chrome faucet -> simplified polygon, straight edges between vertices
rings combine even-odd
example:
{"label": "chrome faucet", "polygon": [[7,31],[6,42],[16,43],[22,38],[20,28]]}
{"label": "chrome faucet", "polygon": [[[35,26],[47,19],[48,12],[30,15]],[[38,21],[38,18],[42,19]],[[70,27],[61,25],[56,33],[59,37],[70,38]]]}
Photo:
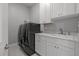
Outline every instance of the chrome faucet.
{"label": "chrome faucet", "polygon": [[60,33],[58,34],[63,34],[63,29],[61,28],[59,29]]}

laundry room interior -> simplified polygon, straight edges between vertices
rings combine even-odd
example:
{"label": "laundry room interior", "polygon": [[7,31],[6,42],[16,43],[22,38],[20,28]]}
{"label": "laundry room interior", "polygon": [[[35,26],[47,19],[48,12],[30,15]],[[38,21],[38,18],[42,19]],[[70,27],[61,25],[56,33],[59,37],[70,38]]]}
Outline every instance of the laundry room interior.
{"label": "laundry room interior", "polygon": [[2,29],[0,30],[3,32],[1,32],[3,36],[2,35],[2,39],[4,39],[5,40],[0,40],[0,55],[7,56],[5,55],[10,56],[79,56],[79,3],[0,3],[0,19],[2,19],[2,23],[1,22],[0,24],[2,24]]}

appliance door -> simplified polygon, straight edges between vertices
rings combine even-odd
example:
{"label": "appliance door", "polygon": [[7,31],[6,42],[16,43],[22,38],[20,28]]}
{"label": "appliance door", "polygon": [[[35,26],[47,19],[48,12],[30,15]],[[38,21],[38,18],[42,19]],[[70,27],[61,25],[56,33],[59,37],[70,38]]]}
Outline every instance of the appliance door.
{"label": "appliance door", "polygon": [[29,46],[29,42],[28,33],[29,28],[28,30],[28,24],[26,24],[25,28],[24,39],[24,44],[27,46]]}
{"label": "appliance door", "polygon": [[40,24],[31,23],[29,24],[30,26],[29,27],[31,28],[29,28],[31,33],[39,33],[40,31]]}
{"label": "appliance door", "polygon": [[28,34],[29,46],[31,49],[31,50],[35,51],[35,33],[28,33]]}

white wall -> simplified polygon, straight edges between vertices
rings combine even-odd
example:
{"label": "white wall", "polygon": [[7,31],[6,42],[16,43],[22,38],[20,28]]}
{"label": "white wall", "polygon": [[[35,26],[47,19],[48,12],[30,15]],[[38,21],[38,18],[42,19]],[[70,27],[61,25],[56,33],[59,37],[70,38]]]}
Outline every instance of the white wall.
{"label": "white wall", "polygon": [[0,43],[2,40],[2,27],[1,29],[2,25],[2,4],[0,2]]}
{"label": "white wall", "polygon": [[4,3],[2,4],[3,6],[2,12],[3,10],[2,15],[2,33],[3,41],[7,43],[4,44],[8,43],[8,3]]}
{"label": "white wall", "polygon": [[0,37],[1,35],[0,39],[1,43],[0,41],[0,55],[8,55],[8,50],[5,50],[4,48],[6,43],[7,45],[8,43],[8,3],[0,3]]}
{"label": "white wall", "polygon": [[39,17],[40,13],[39,15],[40,10],[39,12],[40,8],[39,3],[35,4],[31,9],[30,7],[30,18],[31,22],[36,23],[40,23],[39,19],[41,19]]}
{"label": "white wall", "polygon": [[8,35],[9,39],[9,44],[11,44],[17,42],[18,38],[17,40],[18,35],[17,37],[18,34],[18,31],[19,25],[24,23],[24,20],[29,20],[29,9],[25,6],[21,4],[17,3],[18,4],[12,3],[10,4],[9,2],[8,7],[8,11],[9,15],[8,13],[9,18],[8,23],[8,33],[9,37]]}
{"label": "white wall", "polygon": [[[1,19],[0,24],[0,28],[1,26],[0,30],[1,30],[0,34],[2,34],[2,36],[0,37],[2,37],[2,41],[3,41],[7,40],[8,42],[8,3],[0,3],[0,21]],[[1,42],[1,39],[0,40]]]}
{"label": "white wall", "polygon": [[78,28],[77,19],[70,19],[68,20],[60,21],[56,23],[57,29],[58,29],[62,28],[64,31],[65,32],[77,32],[78,30]]}

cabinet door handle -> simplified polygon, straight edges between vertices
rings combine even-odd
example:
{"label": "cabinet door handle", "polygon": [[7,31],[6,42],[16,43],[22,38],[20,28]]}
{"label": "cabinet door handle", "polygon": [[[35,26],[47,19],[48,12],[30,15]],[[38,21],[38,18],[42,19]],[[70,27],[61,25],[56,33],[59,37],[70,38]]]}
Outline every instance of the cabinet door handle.
{"label": "cabinet door handle", "polygon": [[58,46],[54,46],[56,48],[60,48]]}
{"label": "cabinet door handle", "polygon": [[55,48],[60,48],[58,46]]}
{"label": "cabinet door handle", "polygon": [[55,48],[57,47],[55,46],[54,46]]}

